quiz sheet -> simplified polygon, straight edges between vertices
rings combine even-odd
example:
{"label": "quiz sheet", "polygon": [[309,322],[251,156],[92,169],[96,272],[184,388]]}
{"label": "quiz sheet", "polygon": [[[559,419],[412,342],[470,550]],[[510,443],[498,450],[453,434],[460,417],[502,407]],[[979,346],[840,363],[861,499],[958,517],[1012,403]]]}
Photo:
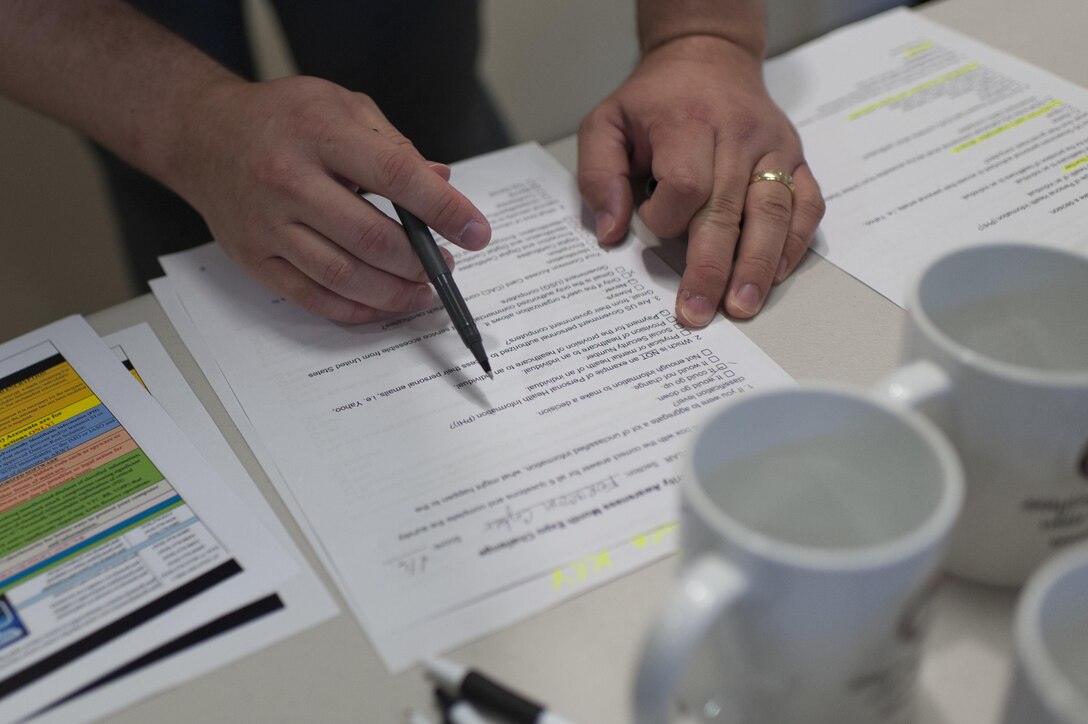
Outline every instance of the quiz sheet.
{"label": "quiz sheet", "polygon": [[457,281],[481,329],[496,377],[488,380],[464,347],[441,305],[397,320],[350,328],[315,318],[252,282],[213,244],[162,259],[170,283],[206,345],[305,518],[303,526],[323,552],[355,613],[390,669],[403,669],[421,658],[505,625],[672,550],[681,454],[706,407],[751,391],[791,382],[788,376],[724,318],[697,332],[680,327],[672,313],[678,278],[653,252],[632,237],[616,250],[603,250],[580,222],[581,204],[573,177],[537,145],[524,145],[454,165],[453,182],[489,216],[494,239],[485,250],[469,254],[455,248]]}
{"label": "quiz sheet", "polygon": [[896,9],[832,33],[767,63],[766,78],[772,94],[798,128],[810,163],[828,205],[814,248],[829,260],[902,307],[909,284],[932,260],[959,247],[986,242],[1011,241],[1042,244],[1088,252],[1088,90],[904,9]]}

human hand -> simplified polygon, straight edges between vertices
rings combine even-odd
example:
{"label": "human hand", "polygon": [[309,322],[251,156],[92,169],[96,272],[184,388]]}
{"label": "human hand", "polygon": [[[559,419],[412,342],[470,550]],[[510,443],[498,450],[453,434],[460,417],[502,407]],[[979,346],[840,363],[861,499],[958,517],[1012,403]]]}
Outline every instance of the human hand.
{"label": "human hand", "polygon": [[[389,122],[369,97],[315,78],[297,77],[262,83],[226,80],[205,89],[181,120],[174,168],[166,181],[199,210],[227,254],[261,282],[312,313],[340,322],[361,323],[427,308],[433,300],[427,278],[400,225],[356,194],[357,189],[374,193],[403,206],[448,240],[471,251],[484,247],[490,239],[490,226],[480,211],[448,183],[449,167],[427,162]],[[443,248],[442,253],[452,268],[452,257]]]}
{"label": "human hand", "polygon": [[[676,304],[677,318],[690,328],[707,325],[719,307],[736,318],[750,318],[761,309],[771,286],[787,278],[805,253],[825,209],[820,190],[804,158],[799,137],[789,120],[769,97],[762,79],[761,58],[722,37],[693,35],[675,39],[648,52],[630,77],[583,120],[579,132],[578,179],[584,201],[596,217],[598,240],[604,244],[619,243],[626,235],[633,204],[630,179],[652,175],[657,182],[654,194],[638,208],[641,219],[659,238],[689,234],[686,264]],[[780,170],[792,176],[793,192],[782,182],[749,182],[755,173]]]}

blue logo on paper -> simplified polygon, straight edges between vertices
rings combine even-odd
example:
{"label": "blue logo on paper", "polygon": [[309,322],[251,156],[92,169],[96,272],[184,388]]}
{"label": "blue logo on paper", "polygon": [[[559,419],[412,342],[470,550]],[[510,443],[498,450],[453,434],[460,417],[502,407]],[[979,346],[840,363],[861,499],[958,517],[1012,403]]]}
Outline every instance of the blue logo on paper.
{"label": "blue logo on paper", "polygon": [[27,631],[14,609],[7,600],[6,596],[0,595],[0,649],[1,649],[27,636]]}

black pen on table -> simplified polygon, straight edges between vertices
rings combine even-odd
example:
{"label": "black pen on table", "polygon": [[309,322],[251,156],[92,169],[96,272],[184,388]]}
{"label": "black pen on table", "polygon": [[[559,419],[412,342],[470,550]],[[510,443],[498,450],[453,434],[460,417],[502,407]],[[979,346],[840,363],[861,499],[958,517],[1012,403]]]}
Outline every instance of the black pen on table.
{"label": "black pen on table", "polygon": [[451,696],[459,697],[486,710],[492,711],[517,724],[571,724],[568,720],[548,710],[542,705],[528,699],[480,673],[449,660],[433,657],[424,662],[425,668],[428,675],[439,687]]}
{"label": "black pen on table", "polygon": [[431,233],[429,228],[416,216],[394,203],[393,207],[403,226],[411,244],[462,340],[488,377],[493,379],[492,370],[479,333],[473,318]]}

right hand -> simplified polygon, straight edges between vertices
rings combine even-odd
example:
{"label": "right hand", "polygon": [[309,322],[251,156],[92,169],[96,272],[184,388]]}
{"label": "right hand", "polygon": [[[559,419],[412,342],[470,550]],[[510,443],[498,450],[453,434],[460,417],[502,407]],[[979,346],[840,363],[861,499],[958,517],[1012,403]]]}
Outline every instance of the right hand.
{"label": "right hand", "polygon": [[[479,250],[490,241],[491,229],[482,212],[448,183],[449,167],[426,161],[406,138],[393,127],[370,97],[316,78],[296,77],[254,84],[232,79],[209,83],[180,120],[176,161],[167,182],[198,210],[227,254],[259,281],[310,312],[343,323],[364,323],[426,308],[433,302],[426,275],[400,225],[357,195],[356,190],[372,192],[404,207],[448,240],[468,250]],[[452,259],[445,249],[441,250],[452,268]]]}

